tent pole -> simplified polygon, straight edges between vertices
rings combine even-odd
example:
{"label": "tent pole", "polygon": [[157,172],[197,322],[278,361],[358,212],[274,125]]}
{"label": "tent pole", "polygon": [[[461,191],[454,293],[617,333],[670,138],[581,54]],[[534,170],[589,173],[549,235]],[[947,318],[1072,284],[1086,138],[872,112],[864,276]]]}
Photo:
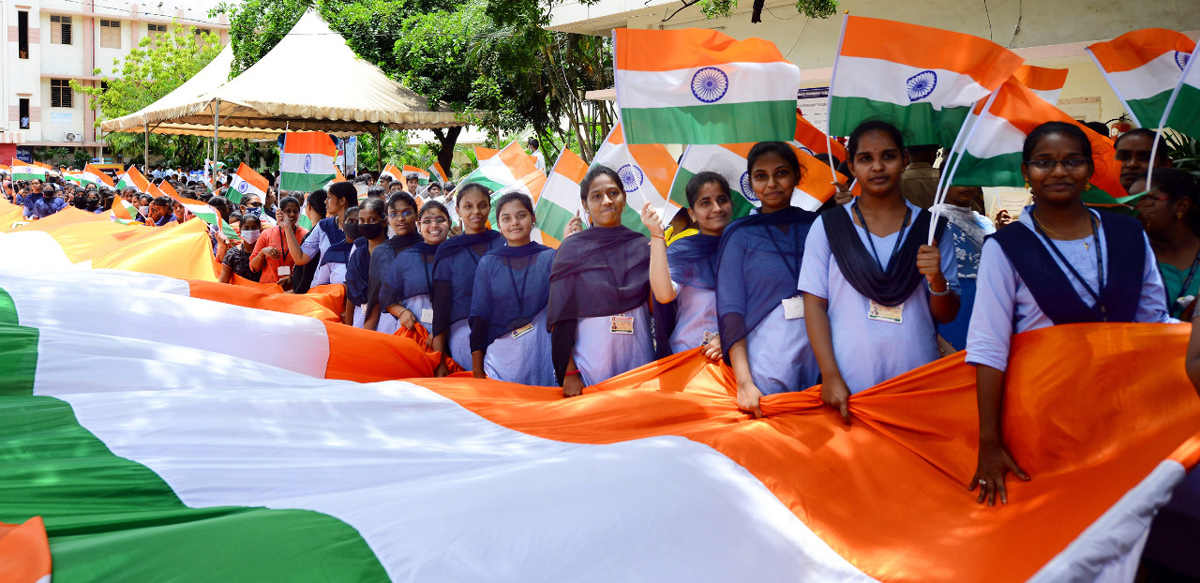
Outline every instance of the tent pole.
{"label": "tent pole", "polygon": [[218,156],[219,121],[220,99],[215,99],[214,118],[214,136],[213,141],[212,170],[210,175],[212,176],[215,184],[215,176],[216,164]]}
{"label": "tent pole", "polygon": [[379,126],[376,136],[377,154],[377,173],[381,174],[384,166],[382,159],[382,136],[383,130],[382,126]]}
{"label": "tent pole", "polygon": [[150,172],[148,162],[148,138],[149,132],[148,123],[144,123],[144,160],[143,169],[146,176],[150,176]]}

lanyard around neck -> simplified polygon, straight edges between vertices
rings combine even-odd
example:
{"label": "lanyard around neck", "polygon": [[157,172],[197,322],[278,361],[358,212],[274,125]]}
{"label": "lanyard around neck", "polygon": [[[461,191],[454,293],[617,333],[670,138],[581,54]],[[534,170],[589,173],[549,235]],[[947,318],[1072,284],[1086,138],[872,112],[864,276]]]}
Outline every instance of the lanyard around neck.
{"label": "lanyard around neck", "polygon": [[1045,239],[1047,245],[1050,249],[1075,278],[1080,282],[1099,307],[1102,313],[1106,313],[1106,307],[1102,301],[1102,297],[1106,288],[1104,264],[1101,252],[1096,218],[1089,211],[1088,215],[1092,232],[1093,243],[1095,248],[1097,266],[1098,290],[1094,290],[1078,272],[1057,247],[1045,232],[1036,217],[1031,213],[1031,218],[1039,235]]}
{"label": "lanyard around neck", "polygon": [[868,234],[867,238],[872,253],[881,271],[886,273],[887,267],[896,256],[904,239],[904,232],[908,225],[911,218],[912,209],[906,205],[906,213],[902,224],[898,232],[891,255],[889,257],[888,265],[883,264],[876,248],[874,241],[864,217],[855,200],[852,206],[864,230]]}

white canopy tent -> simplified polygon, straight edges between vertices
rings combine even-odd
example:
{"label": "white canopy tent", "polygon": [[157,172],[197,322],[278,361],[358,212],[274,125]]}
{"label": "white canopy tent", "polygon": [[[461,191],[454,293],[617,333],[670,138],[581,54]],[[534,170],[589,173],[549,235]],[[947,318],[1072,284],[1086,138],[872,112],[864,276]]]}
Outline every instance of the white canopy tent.
{"label": "white canopy tent", "polygon": [[444,106],[429,110],[427,99],[386,76],[378,67],[359,58],[314,10],[309,10],[283,39],[257,63],[233,79],[228,79],[232,64],[232,49],[227,45],[211,63],[174,91],[138,112],[102,122],[101,127],[104,131],[213,135],[215,155],[216,137],[268,139],[284,131],[323,131],[342,136],[363,133],[378,133],[385,127],[395,129],[429,129],[467,125],[465,117]]}

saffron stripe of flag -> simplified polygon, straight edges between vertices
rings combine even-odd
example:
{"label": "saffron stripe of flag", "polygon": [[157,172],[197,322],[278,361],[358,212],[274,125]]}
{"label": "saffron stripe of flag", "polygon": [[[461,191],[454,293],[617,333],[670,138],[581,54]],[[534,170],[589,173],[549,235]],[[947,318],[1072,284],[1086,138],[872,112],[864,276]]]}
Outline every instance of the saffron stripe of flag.
{"label": "saffron stripe of flag", "polygon": [[394,181],[404,182],[403,173],[399,168],[388,162],[380,174],[380,178],[386,176],[390,177]]}
{"label": "saffron stripe of flag", "polygon": [[678,168],[675,159],[662,144],[627,144],[624,138],[624,122],[618,122],[612,129],[592,160],[591,167],[603,165],[615,171],[621,178],[626,195],[626,203],[622,218],[622,224],[630,229],[649,235],[641,220],[641,211],[648,202],[659,213],[664,225],[668,224],[681,207],[668,199],[671,182]]}
{"label": "saffron stripe of flag", "polygon": [[346,179],[341,170],[335,166],[335,178],[331,180],[323,187],[327,190],[329,187],[331,185],[338,182],[345,182]]}
{"label": "saffron stripe of flag", "polygon": [[486,160],[497,154],[499,150],[483,147],[478,147],[478,146],[473,149],[476,157],[477,163],[481,163]]}
{"label": "saffron stripe of flag", "polygon": [[292,191],[310,191],[321,187],[335,176],[335,161],[337,153],[336,146],[328,134],[321,132],[290,132],[285,135],[284,149],[280,165],[281,174],[280,189]]}
{"label": "saffron stripe of flag", "polygon": [[549,174],[536,206],[537,225],[542,234],[542,244],[557,248],[563,239],[566,227],[577,216],[585,219],[586,212],[580,194],[580,185],[588,170],[588,164],[571,150],[564,148]]}
{"label": "saffron stripe of flag", "polygon": [[83,171],[76,173],[64,173],[64,179],[70,180],[78,183],[83,186],[92,185],[113,187],[115,182],[102,171],[90,164],[86,164]]}
{"label": "saffron stripe of flag", "polygon": [[1002,46],[977,37],[923,26],[847,15],[833,72],[830,93],[829,126],[831,135],[847,136],[864,121],[876,119],[890,122],[906,134],[906,141],[916,145],[935,144],[948,145],[953,144],[972,106],[996,89],[1015,72],[1024,60]]}
{"label": "saffron stripe of flag", "polygon": [[796,129],[792,144],[802,150],[812,155],[821,154],[831,155],[840,162],[846,162],[848,158],[847,150],[841,143],[834,140],[828,139],[827,135],[803,117],[797,109],[796,120]]}
{"label": "saffron stripe of flag", "polygon": [[425,186],[429,184],[430,180],[430,173],[413,166],[406,165],[402,168],[406,176],[409,173],[416,173],[418,176],[418,186]]}
{"label": "saffron stripe of flag", "polygon": [[48,164],[41,162],[34,161],[33,164],[34,166],[47,170],[52,170],[55,168],[54,167]]}
{"label": "saffron stripe of flag", "polygon": [[233,242],[241,242],[240,234],[227,223],[216,209],[201,201],[187,198],[180,196],[168,182],[165,180],[155,187],[163,194],[182,205],[184,209],[191,213],[206,223],[225,238]]}
{"label": "saffron stripe of flag", "polygon": [[490,225],[497,226],[495,203],[499,197],[508,192],[522,192],[530,196],[535,204],[546,179],[545,173],[537,169],[533,157],[527,154],[517,141],[513,141],[491,157],[484,160],[477,169],[458,182],[457,191],[461,191],[462,187],[468,184],[479,184],[491,190],[492,206],[489,217]]}
{"label": "saffron stripe of flag", "polygon": [[[754,144],[730,144],[726,145],[692,145],[685,150],[670,189],[670,197],[673,203],[687,208],[686,185],[695,175],[705,171],[715,172],[723,176],[729,184],[732,196],[734,218],[739,218],[747,215],[761,204],[753,192],[747,166],[748,155]],[[793,149],[802,166],[801,180],[794,190],[791,205],[811,211],[815,211],[837,192],[833,185],[834,175],[826,164],[793,145]],[[844,182],[846,178],[837,173],[837,181]]]}
{"label": "saffron stripe of flag", "polygon": [[1120,165],[1115,160],[1115,151],[1111,140],[1082,125],[1068,114],[1049,104],[1014,78],[1002,85],[988,111],[979,113],[978,128],[966,146],[966,151],[952,180],[952,184],[963,186],[998,186],[1021,187],[1025,184],[1020,168],[1023,161],[1023,147],[1027,134],[1043,123],[1056,121],[1074,124],[1084,131],[1091,143],[1095,168],[1091,181],[1093,188],[1084,193],[1085,203],[1101,205],[1115,205],[1126,194],[1119,181]]}
{"label": "saffron stripe of flag", "polygon": [[708,29],[642,30],[620,28],[614,30],[615,89],[628,144],[711,144],[760,141],[787,141],[793,137],[796,93],[800,85],[800,68],[785,60],[773,43],[755,38],[739,41],[718,31]]}
{"label": "saffron stripe of flag", "polygon": [[1029,65],[1023,65],[1014,73],[1014,77],[1046,102],[1057,107],[1058,101],[1068,75],[1069,69],[1056,69],[1040,67]]}
{"label": "saffron stripe of flag", "polygon": [[111,212],[115,220],[119,221],[131,222],[136,222],[136,218],[139,214],[138,209],[133,205],[120,196],[116,196],[113,200],[113,204],[111,208]]}
{"label": "saffron stripe of flag", "polygon": [[128,187],[133,187],[140,193],[144,193],[148,192],[150,183],[138,169],[135,165],[131,165],[123,175],[116,185],[118,189],[123,190]]}
{"label": "saffron stripe of flag", "polygon": [[230,184],[225,196],[234,204],[240,204],[244,196],[252,194],[257,195],[264,201],[269,187],[269,183],[266,178],[262,176],[244,163],[240,164],[237,172],[231,178]]}
{"label": "saffron stripe of flag", "polygon": [[1162,119],[1168,99],[1180,80],[1188,57],[1196,48],[1196,43],[1181,33],[1166,29],[1153,28],[1133,31],[1109,41],[1093,44],[1086,48],[1105,78],[1138,125],[1145,128],[1156,128]]}

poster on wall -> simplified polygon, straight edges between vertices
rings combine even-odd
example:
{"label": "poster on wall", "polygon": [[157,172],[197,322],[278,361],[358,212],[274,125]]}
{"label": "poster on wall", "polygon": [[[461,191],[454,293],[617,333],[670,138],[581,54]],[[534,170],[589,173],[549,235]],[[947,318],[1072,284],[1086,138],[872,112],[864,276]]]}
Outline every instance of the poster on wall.
{"label": "poster on wall", "polygon": [[797,107],[803,117],[824,133],[828,133],[828,109],[829,87],[801,88],[797,93]]}

